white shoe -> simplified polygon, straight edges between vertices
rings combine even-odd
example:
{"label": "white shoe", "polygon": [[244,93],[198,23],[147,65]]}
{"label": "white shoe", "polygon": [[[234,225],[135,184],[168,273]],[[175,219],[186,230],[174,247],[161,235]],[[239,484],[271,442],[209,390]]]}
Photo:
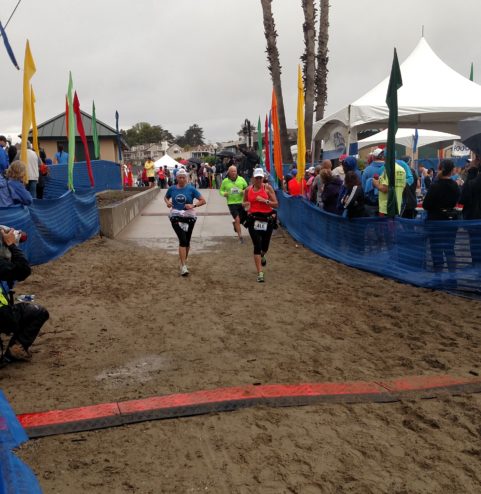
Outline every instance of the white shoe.
{"label": "white shoe", "polygon": [[189,274],[188,268],[187,265],[183,265],[180,271],[181,276],[188,276]]}

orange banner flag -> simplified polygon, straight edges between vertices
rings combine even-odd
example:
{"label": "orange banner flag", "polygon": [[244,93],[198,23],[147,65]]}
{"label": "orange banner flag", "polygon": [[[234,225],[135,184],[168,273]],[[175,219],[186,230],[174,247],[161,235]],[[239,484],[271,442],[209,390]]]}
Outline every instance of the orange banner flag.
{"label": "orange banner flag", "polygon": [[283,169],[281,143],[279,125],[277,107],[277,99],[273,88],[272,95],[272,120],[274,139],[274,165],[278,179],[282,181],[283,177]]}

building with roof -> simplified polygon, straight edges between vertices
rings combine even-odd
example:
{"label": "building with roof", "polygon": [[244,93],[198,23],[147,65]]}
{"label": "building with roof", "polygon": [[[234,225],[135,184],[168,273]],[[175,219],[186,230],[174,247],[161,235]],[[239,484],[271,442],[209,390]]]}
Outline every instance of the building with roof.
{"label": "building with roof", "polygon": [[[44,149],[48,158],[53,158],[57,150],[57,145],[62,144],[66,152],[68,148],[67,128],[65,118],[65,111],[37,126],[38,134],[39,147]],[[118,143],[118,139],[116,130],[103,122],[97,119],[97,131],[100,147],[100,158],[107,161],[119,162]],[[92,116],[81,110],[81,116],[87,140],[90,157],[94,160],[94,146],[92,132]],[[75,161],[85,161],[85,154],[83,145],[80,136],[76,135]],[[123,151],[130,149],[125,140],[121,136],[120,140]],[[32,136],[32,131],[29,135],[30,141]]]}

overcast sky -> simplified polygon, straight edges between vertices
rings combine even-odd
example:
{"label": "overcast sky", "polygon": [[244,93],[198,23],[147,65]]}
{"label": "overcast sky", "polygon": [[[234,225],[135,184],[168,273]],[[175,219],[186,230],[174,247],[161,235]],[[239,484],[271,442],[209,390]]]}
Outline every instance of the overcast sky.
{"label": "overcast sky", "polygon": [[[182,134],[193,123],[200,125],[207,141],[232,140],[246,117],[256,124],[259,114],[263,120],[270,105],[272,83],[267,69],[261,5],[258,0],[22,0],[6,31],[20,66],[22,67],[27,37],[38,69],[32,80],[37,100],[37,122],[40,123],[64,111],[69,69],[83,109],[91,114],[92,99],[96,102],[97,118],[115,127],[114,113],[119,110],[121,128],[126,129],[140,121],[161,125],[175,135]],[[328,101],[327,114],[332,113],[365,93],[389,74],[394,46],[402,62],[418,43],[423,25],[426,39],[436,53],[451,67],[467,77],[473,61],[475,81],[481,82],[481,60],[479,20],[481,16],[481,0],[331,0],[330,19]],[[295,127],[297,66],[303,51],[302,12],[301,0],[273,0],[281,62],[283,91],[288,127]],[[0,48],[1,78],[0,133],[17,135],[21,129],[22,87],[23,72],[13,67],[2,44]],[[5,24],[18,0],[2,0],[0,4],[0,20]]]}

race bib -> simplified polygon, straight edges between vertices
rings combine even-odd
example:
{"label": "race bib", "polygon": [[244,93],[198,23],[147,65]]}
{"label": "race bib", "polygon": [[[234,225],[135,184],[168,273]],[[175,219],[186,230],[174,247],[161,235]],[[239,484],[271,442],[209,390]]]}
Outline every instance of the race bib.
{"label": "race bib", "polygon": [[262,231],[266,231],[268,223],[264,221],[260,221],[256,220],[254,223],[254,230]]}
{"label": "race bib", "polygon": [[187,232],[189,228],[189,224],[184,222],[178,222],[179,227],[185,232]]}
{"label": "race bib", "polygon": [[231,190],[231,194],[238,194],[239,192],[239,188],[235,187],[232,187]]}

